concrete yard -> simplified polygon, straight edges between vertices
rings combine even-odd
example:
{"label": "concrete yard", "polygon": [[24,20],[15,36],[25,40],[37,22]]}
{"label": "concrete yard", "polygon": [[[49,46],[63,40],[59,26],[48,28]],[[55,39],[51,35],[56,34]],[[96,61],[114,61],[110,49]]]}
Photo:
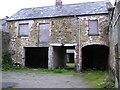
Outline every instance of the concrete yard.
{"label": "concrete yard", "polygon": [[8,72],[2,72],[2,86],[5,87],[20,88],[88,88],[92,87],[88,85],[82,78],[83,77],[79,77],[72,74],[56,74],[36,73],[20,72],[10,72],[6,71]]}

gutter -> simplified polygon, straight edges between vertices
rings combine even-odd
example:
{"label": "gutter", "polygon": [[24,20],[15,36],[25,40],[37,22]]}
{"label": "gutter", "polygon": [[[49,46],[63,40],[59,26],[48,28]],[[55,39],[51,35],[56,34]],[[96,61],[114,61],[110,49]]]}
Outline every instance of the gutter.
{"label": "gutter", "polygon": [[46,17],[48,16],[44,17],[42,17],[38,18],[40,17],[34,18],[25,18],[13,19],[8,19],[10,18],[6,19],[7,22],[16,21],[28,20],[39,19],[46,19],[57,18],[68,17],[72,17],[76,16],[77,17],[82,16],[86,16],[99,15],[108,15],[108,12],[103,12],[101,13],[97,13],[91,14],[87,14],[75,15],[70,15],[58,16],[54,16]]}
{"label": "gutter", "polygon": [[114,11],[115,7],[111,9],[110,12],[112,12],[111,17],[110,15],[109,26],[108,24],[109,27],[109,31],[110,29],[110,25],[112,25],[112,22],[111,22],[113,18]]}

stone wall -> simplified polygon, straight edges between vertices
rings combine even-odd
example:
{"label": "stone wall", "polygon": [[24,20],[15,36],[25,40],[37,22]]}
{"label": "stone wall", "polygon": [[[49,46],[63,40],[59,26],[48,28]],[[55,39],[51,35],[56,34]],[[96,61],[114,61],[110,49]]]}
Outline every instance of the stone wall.
{"label": "stone wall", "polygon": [[[0,39],[0,66],[2,63],[2,47],[1,42],[2,44],[2,39]],[[0,38],[2,38],[2,31],[0,29]]]}
{"label": "stone wall", "polygon": [[78,35],[77,22],[77,18],[70,18],[72,17],[66,18],[67,17],[63,18],[57,18],[52,20],[52,26],[50,39],[50,43],[60,43],[65,44],[65,43],[69,44],[72,43],[70,44],[75,43],[77,42]]}
{"label": "stone wall", "polygon": [[7,30],[7,24],[6,19],[0,19],[0,30],[1,38],[0,36],[1,40],[2,50],[3,55],[5,52],[9,52],[9,48],[10,38],[9,32]]}
{"label": "stone wall", "polygon": [[[82,67],[82,48],[88,45],[92,45],[96,44],[101,45],[109,46],[108,37],[108,29],[107,31],[108,27],[108,15],[92,15],[90,16],[85,16],[79,17],[79,28],[80,32],[78,33],[80,33],[79,40],[79,47],[78,45],[79,49],[79,57],[78,55],[79,59],[78,57],[79,60],[80,70],[82,69],[81,65]],[[97,20],[98,22],[98,35],[93,35],[93,36],[88,34],[89,30],[89,28],[88,21],[90,20]]]}
{"label": "stone wall", "polygon": [[[24,47],[49,47],[49,51],[48,52],[49,54],[48,59],[49,57],[48,63],[48,67],[50,68],[54,67],[54,65],[53,58],[55,57],[54,46],[75,46],[75,64],[77,68],[77,70],[80,70],[81,64],[81,48],[87,45],[96,44],[104,45],[108,46],[108,39],[107,30],[108,22],[107,24],[108,19],[107,15],[91,15],[91,16],[73,17],[64,17],[45,19],[26,20],[18,21],[14,21],[8,22],[8,29],[10,33],[11,38],[10,45],[10,49],[13,54],[12,57],[15,63],[16,62],[20,62],[23,66],[25,63],[25,52]],[[49,41],[45,43],[39,41],[39,24],[41,23],[49,23],[50,25],[50,29],[49,27],[50,32]],[[89,36],[88,33],[88,20],[98,20],[98,24],[99,34],[98,36]],[[21,23],[28,23],[29,25],[29,36],[27,37],[19,37],[18,34],[19,24],[23,24]]]}
{"label": "stone wall", "polygon": [[9,46],[10,40],[10,36],[8,32],[1,32],[2,34],[2,51],[3,55],[5,52],[9,52]]}
{"label": "stone wall", "polygon": [[[80,17],[80,28],[81,32],[80,37],[81,44],[81,48],[88,45],[97,44],[104,45],[108,46],[108,36],[107,32],[108,26],[108,19],[107,15],[92,15],[94,16],[90,16]],[[96,35],[92,36],[88,35],[89,28],[88,25],[88,20],[98,20],[98,27],[99,33],[98,31],[99,35]]]}
{"label": "stone wall", "polygon": [[[62,44],[66,44],[65,43],[69,44],[76,43],[77,41],[78,32],[77,34],[78,30],[76,27],[76,18],[54,18],[50,19],[40,19],[30,20],[14,21],[8,22],[8,29],[10,33],[11,38],[10,45],[10,51],[14,53],[14,55],[12,55],[13,61],[16,62],[20,62],[23,66],[25,62],[25,55],[24,57],[25,52],[24,47],[50,47],[48,46],[52,43],[60,44],[58,43]],[[39,41],[39,24],[41,23],[49,23],[50,25],[50,34],[49,41],[45,43]],[[24,23],[28,23],[29,25],[29,36],[27,37],[20,37],[18,36],[19,24],[23,24]]]}
{"label": "stone wall", "polygon": [[120,68],[120,39],[119,41],[120,35],[120,1],[117,2],[116,0],[116,4],[114,10],[110,11],[113,13],[110,13],[111,18],[109,28],[109,35],[110,49],[110,63],[109,61],[110,65],[110,68],[111,72],[115,75],[116,79],[116,87],[118,87],[118,83],[120,79],[119,80],[120,74],[119,76]]}

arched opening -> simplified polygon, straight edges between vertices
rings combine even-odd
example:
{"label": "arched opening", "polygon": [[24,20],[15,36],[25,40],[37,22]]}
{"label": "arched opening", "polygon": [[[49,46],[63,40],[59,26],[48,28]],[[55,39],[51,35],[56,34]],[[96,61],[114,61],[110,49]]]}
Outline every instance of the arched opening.
{"label": "arched opening", "polygon": [[105,70],[108,68],[108,61],[109,51],[109,47],[103,45],[99,45],[95,44],[97,45],[89,45],[82,48],[82,70],[90,69]]}

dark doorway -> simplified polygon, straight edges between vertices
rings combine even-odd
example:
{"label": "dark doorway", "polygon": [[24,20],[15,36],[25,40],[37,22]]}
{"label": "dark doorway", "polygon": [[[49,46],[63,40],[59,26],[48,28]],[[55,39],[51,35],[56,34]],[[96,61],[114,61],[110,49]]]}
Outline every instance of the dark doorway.
{"label": "dark doorway", "polygon": [[[70,52],[73,51],[75,48],[75,46],[54,46],[53,49],[53,64],[54,68],[62,68],[67,69],[71,68],[71,65],[73,70],[75,66],[74,61],[74,52]],[[69,52],[66,51],[69,50]],[[69,64],[68,62],[69,60]]]}
{"label": "dark doorway", "polygon": [[68,57],[67,63],[74,63],[74,53],[67,53],[67,59]]}
{"label": "dark doorway", "polygon": [[91,69],[104,70],[108,68],[108,59],[109,51],[109,47],[102,45],[89,45],[82,48],[82,69]]}
{"label": "dark doorway", "polygon": [[26,67],[35,68],[48,68],[48,47],[26,47],[25,50],[25,65]]}
{"label": "dark doorway", "polygon": [[66,58],[66,50],[64,46],[54,46],[53,49],[53,64],[55,68],[65,68]]}

